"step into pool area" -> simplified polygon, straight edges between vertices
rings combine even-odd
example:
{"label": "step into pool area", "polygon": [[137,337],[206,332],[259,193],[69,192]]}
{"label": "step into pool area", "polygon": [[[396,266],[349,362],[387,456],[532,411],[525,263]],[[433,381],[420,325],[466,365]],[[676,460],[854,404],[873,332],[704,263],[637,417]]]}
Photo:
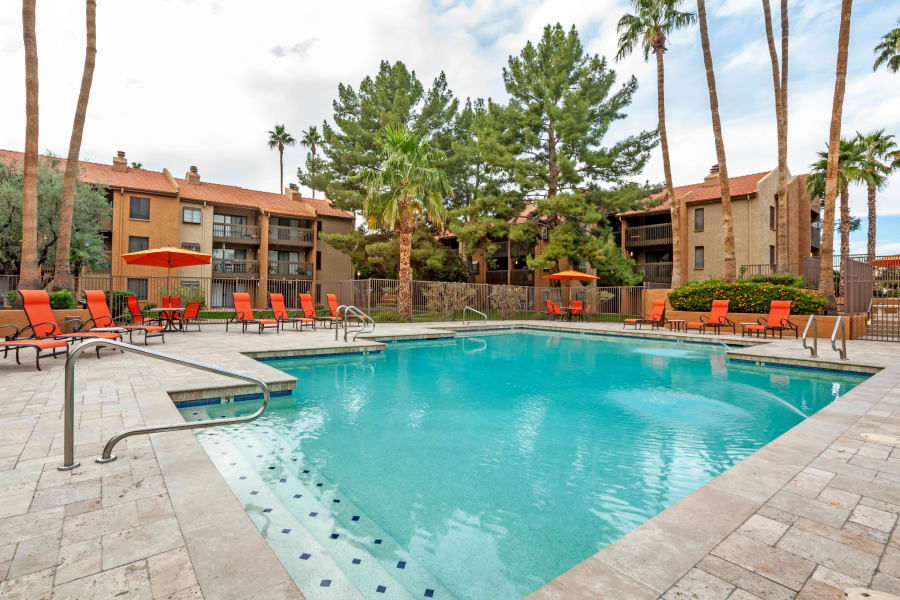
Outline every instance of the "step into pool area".
{"label": "step into pool area", "polygon": [[[293,395],[273,398],[267,412],[254,423],[197,431],[199,441],[306,598],[521,598],[656,515],[865,380],[863,375],[729,362],[725,346],[540,331],[478,332],[449,339],[388,344],[382,353],[266,360],[272,366],[298,378]],[[250,414],[258,404],[251,400],[179,408],[186,420]]]}

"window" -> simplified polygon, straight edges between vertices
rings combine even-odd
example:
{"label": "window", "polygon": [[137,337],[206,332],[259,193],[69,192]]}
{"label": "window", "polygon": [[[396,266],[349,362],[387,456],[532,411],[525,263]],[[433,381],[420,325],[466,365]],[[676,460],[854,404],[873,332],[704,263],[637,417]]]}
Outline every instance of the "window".
{"label": "window", "polygon": [[213,215],[214,226],[213,224],[213,236],[220,237],[243,238],[249,237],[246,226],[247,222],[247,216],[237,215],[219,214],[217,213]]}
{"label": "window", "polygon": [[704,208],[698,208],[694,210],[694,219],[695,223],[694,225],[695,231],[704,231]]}
{"label": "window", "polygon": [[149,220],[150,216],[150,198],[130,196],[130,219]]}
{"label": "window", "polygon": [[127,278],[127,284],[128,290],[135,294],[136,297],[140,300],[147,300],[148,280],[145,278]]}
{"label": "window", "polygon": [[769,215],[769,223],[770,229],[775,230],[776,228],[776,206],[770,206]]}
{"label": "window", "polygon": [[201,222],[201,209],[197,208],[189,207],[183,207],[183,223],[200,224]]}
{"label": "window", "polygon": [[317,223],[316,227],[318,232],[322,232],[323,228],[323,223],[320,219]]}
{"label": "window", "polygon": [[129,236],[128,241],[128,251],[131,252],[146,250],[149,248],[149,237]]}
{"label": "window", "polygon": [[201,248],[200,244],[196,243],[188,242],[183,242],[182,244],[182,248],[188,250],[194,251],[196,252],[200,252]]}
{"label": "window", "polygon": [[770,265],[775,265],[776,263],[776,248],[774,245],[770,245],[769,248],[769,261]]}
{"label": "window", "polygon": [[704,246],[695,246],[694,269],[704,269]]}
{"label": "window", "polygon": [[316,254],[316,271],[321,270],[322,266],[322,258],[321,251],[317,251]]}
{"label": "window", "polygon": [[473,270],[473,274],[476,275],[479,273],[479,261],[473,259],[472,264]]}

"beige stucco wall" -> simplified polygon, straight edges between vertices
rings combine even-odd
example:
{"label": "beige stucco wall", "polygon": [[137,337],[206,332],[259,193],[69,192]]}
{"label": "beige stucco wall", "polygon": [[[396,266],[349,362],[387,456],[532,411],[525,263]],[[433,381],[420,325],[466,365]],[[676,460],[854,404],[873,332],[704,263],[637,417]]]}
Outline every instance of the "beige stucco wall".
{"label": "beige stucco wall", "polygon": [[[180,204],[179,215],[179,232],[180,240],[179,247],[184,242],[199,244],[201,252],[211,253],[212,245],[213,206],[183,199]],[[179,270],[179,274],[183,277],[200,277],[207,278],[211,276],[211,265],[199,265],[201,266],[184,267]],[[184,223],[183,212],[184,207],[197,208],[201,210],[201,224]]]}
{"label": "beige stucco wall", "polygon": [[[354,275],[351,260],[347,255],[337,250],[319,238],[317,244],[317,251],[321,252],[321,268],[317,273],[317,281],[336,281],[353,279]],[[319,217],[322,223],[322,233],[329,234],[335,233],[346,234],[351,232],[355,221],[351,219],[328,217]],[[310,262],[315,262],[315,255],[311,256]]]}

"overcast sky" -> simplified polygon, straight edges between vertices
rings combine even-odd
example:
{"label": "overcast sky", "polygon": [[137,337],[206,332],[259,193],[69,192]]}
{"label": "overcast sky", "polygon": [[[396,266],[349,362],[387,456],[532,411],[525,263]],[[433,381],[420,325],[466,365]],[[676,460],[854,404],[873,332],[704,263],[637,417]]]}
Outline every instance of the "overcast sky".
{"label": "overcast sky", "polygon": [[[427,86],[442,69],[456,96],[505,98],[501,73],[509,55],[518,53],[527,40],[538,40],[546,23],[577,26],[587,51],[611,57],[615,54],[615,25],[628,3],[620,0],[409,0],[302,2],[287,0],[163,0],[136,2],[98,0],[98,53],[81,158],[108,163],[117,149],[154,171],[166,167],[178,177],[195,164],[205,180],[275,191],[278,186],[278,158],[266,145],[266,131],[282,121],[296,138],[304,128],[329,118],[339,81],[356,86],[365,75],[376,73],[380,59],[404,61]],[[709,23],[729,170],[731,176],[771,169],[777,162],[772,80],[759,0],[709,0]],[[827,140],[833,90],[840,0],[791,0],[790,7],[789,169],[803,173]],[[83,62],[84,2],[73,0],[38,0],[37,25],[40,85],[40,150],[66,154]],[[675,185],[700,181],[716,161],[698,29],[676,32],[666,55],[667,124]],[[872,73],[872,48],[900,16],[900,0],[855,0],[843,126],[846,134],[884,128],[900,137],[900,74]],[[0,147],[21,150],[24,142],[24,55],[22,47],[20,2],[5,0],[0,7],[0,123]],[[621,80],[636,74],[640,86],[628,118],[613,129],[609,140],[657,125],[655,63],[644,63],[640,52],[615,66]],[[879,197],[879,214],[900,214],[900,175]],[[292,181],[306,154],[299,146],[285,151],[285,183]],[[641,179],[662,181],[661,159],[657,150]],[[851,208],[857,216],[865,213],[865,189],[853,189]],[[900,232],[881,229],[879,242],[900,244]]]}

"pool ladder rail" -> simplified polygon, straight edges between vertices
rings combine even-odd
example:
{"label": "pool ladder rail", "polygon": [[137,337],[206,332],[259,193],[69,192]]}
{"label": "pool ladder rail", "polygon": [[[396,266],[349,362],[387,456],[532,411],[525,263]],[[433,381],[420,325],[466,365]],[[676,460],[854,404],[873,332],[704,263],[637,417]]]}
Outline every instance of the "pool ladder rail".
{"label": "pool ladder rail", "polygon": [[72,470],[81,464],[74,459],[74,413],[75,367],[81,354],[94,347],[114,347],[124,352],[128,352],[189,367],[195,369],[234,378],[259,386],[263,395],[263,401],[258,410],[248,416],[204,420],[166,425],[146,426],[123,431],[110,438],[105,445],[100,457],[95,460],[99,463],[106,463],[116,460],[116,456],[112,452],[117,443],[126,438],[135,435],[184,430],[250,422],[262,415],[267,408],[270,398],[269,386],[259,378],[174,356],[146,348],[107,339],[92,339],[83,342],[69,352],[65,365],[64,426],[64,461],[57,468],[62,471]]}
{"label": "pool ladder rail", "polygon": [[[847,355],[845,322],[843,320],[843,315],[838,315],[831,337],[831,345],[832,349],[839,354],[841,360],[848,360]],[[817,344],[817,321],[815,315],[810,315],[802,335],[802,342],[803,348],[809,350],[813,358],[818,357]],[[807,337],[810,327],[812,327],[812,346],[807,346]],[[837,336],[839,330],[841,337],[841,348],[837,348]]]}
{"label": "pool ladder rail", "polygon": [[463,325],[465,325],[469,322],[466,320],[466,316],[467,310],[481,316],[485,323],[488,319],[486,314],[471,307],[467,306],[463,310]]}
{"label": "pool ladder rail", "polygon": [[[343,314],[344,318],[342,320],[344,327],[344,342],[348,342],[348,319],[351,314],[357,316],[363,322],[363,326],[353,335],[353,342],[361,334],[374,332],[375,328],[375,322],[371,317],[357,307],[352,305],[341,305],[336,309],[336,314],[339,318]],[[338,341],[338,328],[335,326],[335,341]],[[371,329],[368,328],[371,324]]]}

